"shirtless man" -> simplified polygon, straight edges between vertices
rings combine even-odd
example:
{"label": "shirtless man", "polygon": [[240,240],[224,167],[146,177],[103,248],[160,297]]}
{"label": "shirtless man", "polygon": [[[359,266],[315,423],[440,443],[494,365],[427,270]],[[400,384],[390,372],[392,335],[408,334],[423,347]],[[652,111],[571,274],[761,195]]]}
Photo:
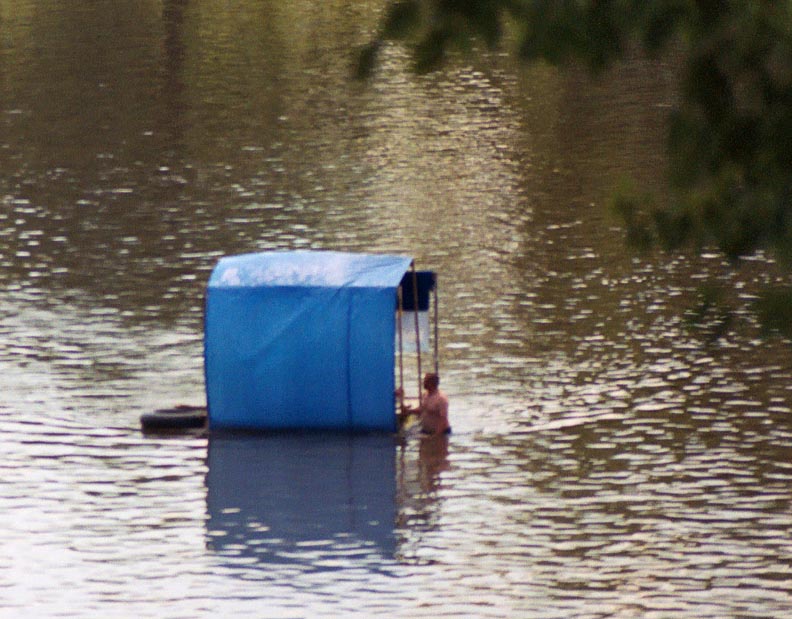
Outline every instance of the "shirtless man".
{"label": "shirtless man", "polygon": [[426,391],[421,404],[417,408],[403,405],[399,416],[401,421],[412,415],[419,415],[422,432],[428,434],[448,434],[451,430],[448,419],[449,399],[439,388],[439,376],[434,373],[426,373],[423,382],[423,386]]}

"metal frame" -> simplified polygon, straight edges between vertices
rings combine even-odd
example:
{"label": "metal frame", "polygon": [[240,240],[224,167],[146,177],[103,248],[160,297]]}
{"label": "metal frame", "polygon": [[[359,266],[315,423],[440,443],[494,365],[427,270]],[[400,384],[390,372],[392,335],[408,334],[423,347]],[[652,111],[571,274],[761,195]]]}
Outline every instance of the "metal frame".
{"label": "metal frame", "polygon": [[[418,400],[420,405],[423,400],[423,385],[420,329],[419,320],[418,279],[414,261],[412,261],[410,267],[412,277],[414,317],[418,379]],[[405,396],[404,391],[404,356],[402,335],[403,319],[404,292],[401,283],[397,289],[397,318],[398,340],[399,370],[399,408],[403,405]],[[433,272],[433,288],[432,295],[434,330],[434,372],[439,375],[439,313],[437,283],[437,276]]]}

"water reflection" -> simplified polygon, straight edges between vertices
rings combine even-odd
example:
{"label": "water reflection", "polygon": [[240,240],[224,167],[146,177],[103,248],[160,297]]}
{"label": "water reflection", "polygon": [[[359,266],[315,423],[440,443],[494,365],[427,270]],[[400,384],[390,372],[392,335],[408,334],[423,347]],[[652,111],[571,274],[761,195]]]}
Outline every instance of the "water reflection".
{"label": "water reflection", "polygon": [[208,447],[207,498],[207,546],[230,565],[256,565],[270,569],[295,568],[302,572],[329,570],[364,566],[372,570],[382,570],[395,555],[396,483],[396,445],[391,435],[288,435],[238,435],[211,436]]}
{"label": "water reflection", "polygon": [[437,559],[431,540],[434,536],[443,535],[441,521],[443,508],[444,474],[451,469],[449,435],[426,436],[416,432],[407,435],[399,444],[397,474],[397,535],[398,539],[397,558],[404,565],[426,565],[434,563]]}

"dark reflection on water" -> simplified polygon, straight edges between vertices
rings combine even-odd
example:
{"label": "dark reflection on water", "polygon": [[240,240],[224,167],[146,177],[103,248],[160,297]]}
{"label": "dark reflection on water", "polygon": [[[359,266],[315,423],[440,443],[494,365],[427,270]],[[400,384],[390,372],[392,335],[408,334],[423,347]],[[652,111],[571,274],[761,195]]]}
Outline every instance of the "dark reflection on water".
{"label": "dark reflection on water", "polygon": [[[0,0],[0,536],[0,614],[141,617],[274,616],[679,617],[787,617],[792,610],[788,567],[792,526],[792,366],[787,345],[761,338],[747,311],[758,284],[786,279],[760,254],[735,273],[716,254],[634,257],[624,251],[621,232],[604,205],[613,182],[630,173],[641,187],[662,188],[664,118],[672,102],[674,65],[633,58],[594,81],[575,69],[516,68],[497,55],[422,78],[409,74],[402,49],[388,46],[379,75],[366,87],[349,82],[350,44],[367,40],[382,3],[179,0],[131,3]],[[141,436],[138,415],[163,404],[203,402],[202,297],[208,273],[222,254],[278,248],[405,252],[439,273],[442,386],[450,395],[454,435],[444,440],[312,439]],[[739,329],[716,342],[688,331],[679,316],[707,277],[730,289]]]}
{"label": "dark reflection on water", "polygon": [[233,436],[210,437],[207,462],[207,546],[231,563],[239,559],[251,559],[270,570],[276,570],[281,566],[295,566],[302,570],[336,570],[365,567],[372,570],[386,569],[395,552],[394,526],[396,515],[395,441],[392,436],[283,435],[253,437]]}

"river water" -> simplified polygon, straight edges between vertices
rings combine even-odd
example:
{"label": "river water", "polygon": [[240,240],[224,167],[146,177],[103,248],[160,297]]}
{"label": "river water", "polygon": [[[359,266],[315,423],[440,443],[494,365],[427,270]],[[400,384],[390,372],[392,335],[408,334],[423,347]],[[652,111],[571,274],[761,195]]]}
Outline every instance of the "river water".
{"label": "river water", "polygon": [[[773,264],[759,255],[733,274],[716,254],[638,257],[625,250],[621,231],[605,207],[610,189],[625,174],[651,190],[661,188],[663,120],[673,102],[673,67],[633,58],[594,81],[575,70],[512,66],[501,54],[457,62],[429,78],[410,75],[403,49],[387,47],[378,75],[366,86],[349,81],[350,47],[370,37],[382,7],[374,2],[155,0],[81,2],[0,0],[0,617],[299,617],[330,616],[584,618],[781,618],[792,614],[792,367],[788,345],[760,338],[747,310],[757,282],[774,281]],[[440,365],[455,432],[446,442],[388,437],[145,436],[138,416],[163,404],[203,403],[202,298],[209,273],[220,255],[297,248],[406,253],[440,274]],[[717,341],[687,327],[682,317],[704,280],[722,281],[730,291],[738,328]]]}

